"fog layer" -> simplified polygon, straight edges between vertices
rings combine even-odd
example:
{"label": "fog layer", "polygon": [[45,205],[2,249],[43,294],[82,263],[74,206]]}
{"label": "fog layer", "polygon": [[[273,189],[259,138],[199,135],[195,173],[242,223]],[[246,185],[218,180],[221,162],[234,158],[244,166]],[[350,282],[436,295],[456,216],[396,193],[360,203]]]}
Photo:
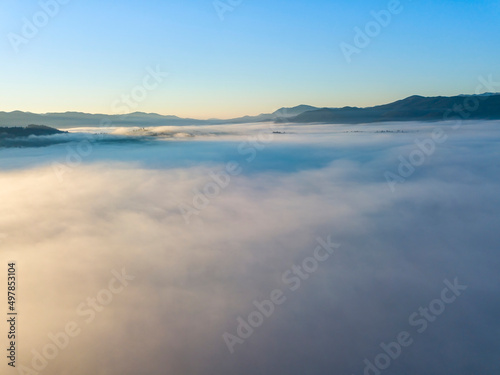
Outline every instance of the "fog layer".
{"label": "fog layer", "polygon": [[[112,131],[130,142],[106,142],[79,135],[69,142],[44,147],[0,149],[0,244],[2,264],[17,260],[19,325],[18,365],[39,373],[83,375],[92,374],[219,374],[377,374],[495,374],[500,369],[499,334],[500,197],[500,131],[499,122],[471,122],[457,126],[451,123],[397,123],[363,126],[284,126],[277,130],[268,124],[243,126],[232,132],[226,128],[185,138],[137,136]],[[257,310],[255,303],[270,300],[274,289],[283,292],[282,302],[245,338],[238,334],[238,326]],[[315,255],[316,248],[328,240],[336,245],[330,256],[292,284],[289,271]],[[395,341],[403,331],[412,338],[384,369],[366,370],[384,350],[381,345]],[[51,357],[46,345],[72,322],[80,330]],[[446,287],[453,302],[437,303]],[[456,282],[467,287],[454,294],[448,285]],[[423,318],[418,308],[430,308],[431,319]],[[112,284],[117,273],[129,275]],[[228,345],[227,334],[239,339]],[[428,322],[416,324],[414,314]],[[443,304],[445,310],[433,314]]]}

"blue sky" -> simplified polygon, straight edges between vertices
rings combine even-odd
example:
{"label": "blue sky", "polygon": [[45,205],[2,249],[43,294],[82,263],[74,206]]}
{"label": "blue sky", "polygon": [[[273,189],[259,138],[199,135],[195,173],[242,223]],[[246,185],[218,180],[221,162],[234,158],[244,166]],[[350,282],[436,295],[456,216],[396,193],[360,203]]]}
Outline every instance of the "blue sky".
{"label": "blue sky", "polygon": [[319,106],[365,106],[384,103],[411,95],[450,95],[475,92],[479,76],[491,75],[500,82],[500,6],[498,1],[401,0],[402,12],[393,16],[390,22],[348,63],[339,47],[342,42],[354,45],[355,27],[362,29],[373,19],[371,12],[387,9],[389,1],[314,1],[294,0],[280,1],[244,0],[220,19],[211,0],[138,1],[72,0],[60,7],[58,13],[15,51],[8,38],[14,34],[21,36],[25,18],[31,20],[42,8],[38,1],[2,0],[0,16],[0,111],[22,110],[40,113],[70,111],[113,113],[112,103],[141,84],[149,67],[159,67],[170,74],[136,106],[133,110],[200,118],[228,117],[274,111],[280,107],[307,104]]}

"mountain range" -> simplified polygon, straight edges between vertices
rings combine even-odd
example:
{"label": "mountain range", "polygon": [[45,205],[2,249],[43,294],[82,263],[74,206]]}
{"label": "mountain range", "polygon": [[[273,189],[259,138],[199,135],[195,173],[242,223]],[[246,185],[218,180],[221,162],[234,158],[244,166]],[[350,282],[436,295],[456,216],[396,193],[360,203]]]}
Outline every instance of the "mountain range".
{"label": "mountain range", "polygon": [[136,112],[125,115],[110,115],[73,112],[39,114],[18,111],[8,112],[0,112],[0,127],[8,127],[25,126],[29,124],[41,124],[61,129],[79,127],[97,127],[102,126],[125,127],[136,127],[199,125],[234,124],[258,122],[320,123],[343,124],[353,124],[392,121],[436,121],[446,119],[447,114],[450,118],[457,116],[466,119],[476,119],[495,120],[500,119],[500,93],[487,93],[479,95],[462,95],[450,97],[425,97],[416,95],[387,104],[364,108],[354,107],[332,108],[322,108],[306,105],[301,105],[290,108],[282,108],[272,113],[249,116],[225,120],[217,119],[202,120],[161,115],[153,113]]}

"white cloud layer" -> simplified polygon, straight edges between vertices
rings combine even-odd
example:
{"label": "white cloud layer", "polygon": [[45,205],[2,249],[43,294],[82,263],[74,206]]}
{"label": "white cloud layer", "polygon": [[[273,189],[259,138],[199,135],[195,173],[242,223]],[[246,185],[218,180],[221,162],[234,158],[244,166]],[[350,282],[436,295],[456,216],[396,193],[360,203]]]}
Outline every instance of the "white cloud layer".
{"label": "white cloud layer", "polygon": [[[65,163],[66,144],[42,148],[1,150],[0,195],[0,241],[2,264],[16,259],[19,270],[19,364],[32,368],[32,348],[40,353],[49,341],[48,334],[62,331],[68,322],[75,321],[82,330],[41,372],[48,374],[177,374],[363,374],[365,357],[371,361],[381,352],[380,343],[394,341],[400,331],[409,331],[415,340],[382,374],[493,374],[500,366],[498,346],[499,243],[500,129],[497,122],[467,124],[455,131],[447,124],[389,124],[353,127],[325,126],[297,127],[265,144],[250,163],[237,148],[265,125],[227,138],[201,137],[186,141],[162,141],[95,145],[93,151],[59,180],[52,169],[53,162]],[[450,137],[392,193],[384,177],[384,171],[397,171],[400,155],[406,156],[415,148],[414,139],[427,137],[435,126],[442,126]],[[236,335],[237,317],[246,318],[255,308],[252,301],[268,299],[272,289],[282,289],[288,299],[230,355],[222,336],[225,331]],[[179,204],[191,204],[195,194],[210,181],[210,171],[221,171],[227,161],[237,161],[243,170],[187,225],[179,211]],[[409,316],[441,295],[444,281],[456,278],[469,287],[421,335],[408,323]],[[330,237],[342,246],[292,293],[281,278],[284,272],[313,254],[317,237]],[[124,269],[135,277],[88,325],[76,308],[108,286],[113,272]],[[371,130],[404,130],[408,133],[376,133]]]}

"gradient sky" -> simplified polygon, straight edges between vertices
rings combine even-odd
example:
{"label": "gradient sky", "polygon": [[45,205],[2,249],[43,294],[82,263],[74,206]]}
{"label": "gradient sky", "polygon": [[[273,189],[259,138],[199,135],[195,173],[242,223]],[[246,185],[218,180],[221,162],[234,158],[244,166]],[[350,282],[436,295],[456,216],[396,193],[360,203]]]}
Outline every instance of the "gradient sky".
{"label": "gradient sky", "polygon": [[40,113],[70,111],[113,114],[112,103],[141,83],[148,67],[160,66],[170,76],[134,110],[200,118],[219,117],[223,118],[274,111],[280,107],[306,104],[335,107],[348,105],[365,106],[384,103],[415,94],[431,96],[473,93],[478,83],[478,77],[492,75],[500,82],[500,5],[498,1],[480,0],[438,0],[400,1],[404,8],[360,54],[354,55],[352,63],[347,63],[339,46],[342,42],[353,43],[355,27],[363,28],[372,18],[369,12],[386,9],[388,1],[287,0],[283,1],[245,0],[221,21],[211,0],[130,1],[89,0],[69,2],[16,53],[9,42],[8,33],[21,34],[24,17],[31,19],[41,8],[37,1],[2,0],[0,16],[0,111],[20,110]]}

